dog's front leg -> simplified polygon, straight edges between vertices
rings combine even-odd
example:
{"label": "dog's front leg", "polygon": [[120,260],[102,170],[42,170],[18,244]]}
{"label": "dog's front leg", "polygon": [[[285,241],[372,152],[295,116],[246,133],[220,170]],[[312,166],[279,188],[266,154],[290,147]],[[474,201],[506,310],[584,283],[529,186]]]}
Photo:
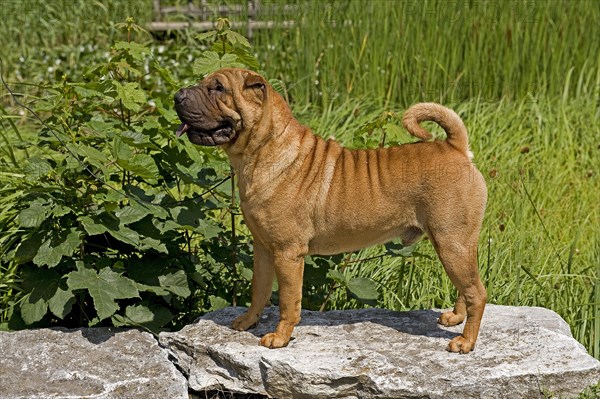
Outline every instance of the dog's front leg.
{"label": "dog's front leg", "polygon": [[304,262],[304,255],[307,253],[306,248],[292,247],[281,250],[273,250],[273,259],[279,287],[279,297],[280,319],[275,331],[262,337],[260,344],[269,348],[278,348],[286,346],[289,343],[294,326],[300,322]]}
{"label": "dog's front leg", "polygon": [[254,241],[254,254],[252,285],[252,300],[251,305],[247,312],[235,319],[232,325],[233,329],[240,331],[246,330],[257,323],[264,308],[270,300],[272,291],[273,283],[275,275],[275,271],[272,254],[256,239]]}

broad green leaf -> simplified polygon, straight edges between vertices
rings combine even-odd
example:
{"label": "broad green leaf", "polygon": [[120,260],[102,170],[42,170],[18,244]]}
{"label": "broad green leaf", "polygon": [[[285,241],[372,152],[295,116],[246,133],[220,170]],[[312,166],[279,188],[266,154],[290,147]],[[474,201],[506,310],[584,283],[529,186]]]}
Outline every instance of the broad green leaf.
{"label": "broad green leaf", "polygon": [[406,134],[406,133],[403,128],[401,128],[398,124],[394,123],[389,123],[383,126],[383,127],[386,132],[388,136],[388,138],[392,138],[398,140],[402,140],[403,138],[403,142],[409,142],[410,140],[409,141],[410,136]]}
{"label": "broad green leaf", "polygon": [[225,308],[225,307],[229,306],[229,302],[223,298],[212,295],[209,296],[210,306],[210,311],[214,311]]}
{"label": "broad green leaf", "polygon": [[141,148],[154,148],[154,144],[151,143],[148,135],[139,132],[133,131],[126,131],[121,133],[122,142],[123,141],[130,145],[132,145]]}
{"label": "broad green leaf", "polygon": [[221,68],[230,67],[246,67],[243,63],[239,62],[237,54],[224,54],[221,58],[215,51],[205,51],[201,57],[197,58],[193,65],[193,71],[195,75],[205,76]]}
{"label": "broad green leaf", "polygon": [[405,246],[399,243],[391,242],[385,244],[385,247],[387,251],[395,255],[398,255],[404,257],[409,257],[412,255],[416,248],[416,244],[409,246]]}
{"label": "broad green leaf", "polygon": [[101,165],[109,162],[108,157],[100,151],[93,147],[84,144],[74,145],[70,143],[66,145],[69,149],[77,154],[82,156],[88,159],[88,161],[98,161]]}
{"label": "broad green leaf", "polygon": [[[82,167],[80,156],[77,156],[77,158],[73,156],[67,156],[65,160],[64,168],[65,169],[60,171],[63,172],[65,171],[63,170],[72,171],[76,173],[81,173],[84,169],[83,165]],[[68,147],[71,144],[67,144],[67,149]]]}
{"label": "broad green leaf", "polygon": [[166,289],[159,286],[149,285],[147,284],[137,283],[137,287],[139,291],[144,292],[150,292],[160,296],[164,296],[171,295],[171,293],[167,290]]}
{"label": "broad green leaf", "polygon": [[158,277],[161,286],[169,291],[174,294],[181,297],[186,298],[191,294],[188,283],[186,274],[183,270],[179,270],[178,272],[165,274]]}
{"label": "broad green leaf", "polygon": [[223,41],[219,40],[213,42],[211,48],[210,46],[210,50],[216,52],[220,56],[225,54],[232,53],[234,49],[234,46],[230,43],[226,41],[223,44]]}
{"label": "broad green leaf", "polygon": [[123,225],[118,225],[114,226],[106,226],[106,232],[116,239],[132,246],[140,250],[144,250],[153,249],[162,253],[168,253],[168,251],[165,244],[156,239],[149,237],[142,237],[139,233],[132,229]]}
{"label": "broad green leaf", "polygon": [[65,289],[58,287],[55,294],[49,301],[49,310],[56,316],[61,319],[64,319],[71,311],[72,307],[75,302],[75,297],[70,289]]}
{"label": "broad green leaf", "polygon": [[120,224],[124,225],[136,222],[142,219],[150,213],[148,209],[140,206],[130,205],[132,206],[127,206],[117,210],[114,215],[119,218]]}
{"label": "broad green leaf", "polygon": [[159,332],[161,327],[170,322],[174,317],[168,309],[159,305],[151,305],[142,304],[138,305],[131,305],[126,308],[124,317],[115,313],[112,318],[114,326],[134,326],[146,328],[155,333]]}
{"label": "broad green leaf", "polygon": [[139,297],[139,295],[135,282],[130,279],[112,271],[108,268],[103,268],[99,273],[92,269],[83,269],[72,272],[68,274],[67,281],[68,286],[72,290],[87,289],[92,298],[99,319],[102,320],[113,315],[119,309],[119,305],[115,301],[118,299],[122,299]]}
{"label": "broad green leaf", "polygon": [[138,186],[126,185],[124,190],[128,193],[131,200],[136,202],[140,206],[146,208],[155,216],[162,219],[166,219],[169,215],[166,209],[162,206],[156,204],[161,202],[162,197],[164,196],[164,192],[161,193],[161,195],[156,195],[149,190],[147,191]]}
{"label": "broad green leaf", "polygon": [[[109,163],[108,157],[98,150],[90,146],[83,144],[76,145],[72,143],[67,143],[66,146],[71,152],[75,154],[79,157],[84,159],[90,164],[99,168],[105,176],[108,176],[109,174],[108,170],[105,165]],[[77,162],[77,167],[79,167],[79,162]]]}
{"label": "broad green leaf", "polygon": [[175,221],[182,226],[186,226],[197,227],[204,214],[202,208],[195,206],[178,206],[169,210],[170,213],[174,221]]}
{"label": "broad green leaf", "polygon": [[379,293],[377,289],[377,283],[372,280],[368,278],[362,277],[351,278],[347,283],[346,286],[352,296],[362,303],[368,304],[374,306],[377,304],[377,300],[379,297]]}
{"label": "broad green leaf", "polygon": [[138,247],[141,238],[139,234],[135,231],[127,227],[123,226],[119,226],[115,229],[108,229],[107,232],[112,236],[118,240],[135,247]]}
{"label": "broad green leaf", "polygon": [[31,179],[38,179],[42,177],[47,176],[53,169],[51,165],[45,160],[38,157],[35,157],[28,159],[25,165],[24,172],[26,176]]}
{"label": "broad green leaf", "polygon": [[252,280],[253,274],[253,270],[249,268],[245,267],[243,267],[241,271],[240,276],[249,282],[253,281]]}
{"label": "broad green leaf", "polygon": [[126,309],[126,316],[131,320],[137,323],[148,327],[152,330],[155,329],[150,327],[162,327],[173,319],[172,313],[166,308],[159,305],[151,305],[147,308],[142,305],[130,306]]}
{"label": "broad green leaf", "polygon": [[136,42],[130,42],[120,41],[115,43],[114,48],[118,50],[124,51],[130,55],[134,60],[138,61],[142,61],[147,56],[151,54],[151,50],[143,45]]}
{"label": "broad green leaf", "polygon": [[[89,82],[87,83],[78,83],[70,84],[73,89],[80,99],[98,99],[95,101],[100,101],[109,102],[113,100],[113,98],[107,94],[105,82]],[[113,93],[115,91],[110,91]]]}
{"label": "broad green leaf", "polygon": [[81,236],[80,231],[74,228],[70,228],[64,240],[60,245],[61,250],[64,256],[71,256],[74,252],[79,247],[81,243],[80,236]]}
{"label": "broad green leaf", "polygon": [[220,69],[220,57],[216,52],[212,51],[204,51],[202,55],[195,60],[192,67],[193,74],[197,76],[204,76],[209,74],[219,69]]}
{"label": "broad green leaf", "polygon": [[261,67],[258,61],[253,55],[248,52],[235,51],[239,61],[244,64],[244,68],[245,67],[252,70],[257,70]]}
{"label": "broad green leaf", "polygon": [[36,255],[33,259],[34,263],[39,266],[47,265],[51,267],[55,266],[61,261],[62,255],[53,246],[51,237],[46,240],[40,247]]}
{"label": "broad green leaf", "polygon": [[204,33],[197,34],[194,38],[199,41],[203,41],[216,36],[217,35],[217,31],[213,30],[212,31],[202,32]]}
{"label": "broad green leaf", "polygon": [[21,316],[24,322],[28,325],[39,321],[46,315],[48,307],[48,303],[44,299],[40,298],[35,299],[29,294],[25,296],[20,305]]}
{"label": "broad green leaf", "polygon": [[52,206],[42,201],[35,200],[31,203],[30,207],[21,211],[16,219],[21,227],[31,227],[36,228],[40,226],[47,218],[50,214],[52,210]]}
{"label": "broad green leaf", "polygon": [[56,217],[60,217],[68,214],[72,212],[72,209],[63,205],[55,204],[52,209],[52,215]]}
{"label": "broad green leaf", "polygon": [[97,235],[105,233],[109,229],[104,224],[100,223],[88,216],[84,216],[79,218],[79,220],[83,226],[86,232],[91,236]]}
{"label": "broad green leaf", "polygon": [[250,48],[251,46],[248,40],[242,35],[234,31],[230,30],[226,31],[226,37],[229,42],[233,45],[240,44],[246,48]]}
{"label": "broad green leaf", "polygon": [[217,225],[214,220],[206,219],[197,219],[197,226],[195,227],[188,224],[181,224],[177,221],[173,220],[168,220],[162,225],[158,226],[161,232],[164,233],[168,231],[184,230],[193,231],[202,234],[203,237],[207,239],[211,239],[216,237],[222,232],[222,228]]}
{"label": "broad green leaf", "polygon": [[155,183],[160,177],[159,170],[154,160],[150,155],[144,154],[135,154],[132,158],[128,159],[118,159],[118,164],[125,168],[127,170],[137,175],[150,183]]}
{"label": "broad green leaf", "polygon": [[404,257],[423,258],[429,259],[431,260],[436,259],[430,255],[417,251],[416,250],[418,243],[408,246],[404,246],[399,243],[391,242],[385,244],[386,250],[391,254],[400,256]]}
{"label": "broad green leaf", "polygon": [[80,99],[83,99],[99,97],[103,97],[104,95],[103,93],[93,89],[86,88],[84,85],[76,84],[77,85],[72,85],[73,89]]}
{"label": "broad green leaf", "polygon": [[237,56],[239,61],[245,64],[248,69],[257,70],[260,68],[260,64],[254,55],[249,49],[242,47],[235,47],[232,52]]}
{"label": "broad green leaf", "polygon": [[93,79],[107,74],[109,72],[108,69],[109,65],[106,63],[94,63],[92,66],[88,67],[84,74],[85,77],[89,79]]}
{"label": "broad green leaf", "polygon": [[27,274],[23,282],[23,287],[24,291],[29,293],[23,300],[20,305],[21,315],[26,324],[28,325],[41,320],[46,315],[48,308],[48,303],[55,294],[61,280],[61,276],[57,273],[51,270],[45,269],[36,269]]}
{"label": "broad green leaf", "polygon": [[115,129],[115,121],[110,119],[105,120],[102,116],[96,115],[91,118],[87,123],[87,127],[98,133],[107,134],[113,132]]}
{"label": "broad green leaf", "polygon": [[123,85],[117,81],[113,81],[114,86],[117,93],[117,99],[121,100],[124,107],[134,112],[139,112],[141,108],[141,105],[146,103],[147,101],[145,93],[143,90],[138,89],[138,83],[134,82],[128,82]]}
{"label": "broad green leaf", "polygon": [[26,263],[32,260],[37,254],[39,249],[44,242],[46,236],[45,232],[37,232],[21,242],[15,254],[15,260],[20,264]]}
{"label": "broad green leaf", "polygon": [[160,205],[151,204],[146,202],[132,200],[131,204],[133,206],[142,208],[146,210],[155,217],[161,219],[165,219],[169,217],[168,211]]}
{"label": "broad green leaf", "polygon": [[242,68],[246,66],[243,63],[239,62],[239,58],[237,54],[233,54],[229,53],[230,54],[225,54],[221,57],[220,64],[220,68]]}
{"label": "broad green leaf", "polygon": [[114,158],[118,160],[118,161],[123,160],[128,161],[132,156],[132,152],[130,147],[122,141],[121,137],[115,136],[113,140],[111,151]]}
{"label": "broad green leaf", "polygon": [[198,227],[193,230],[200,233],[207,239],[211,239],[217,237],[222,231],[221,227],[218,226],[213,220],[205,219],[200,219]]}
{"label": "broad green leaf", "polygon": [[108,189],[106,192],[97,194],[95,198],[105,203],[115,203],[127,199],[126,195],[123,191],[117,190]]}
{"label": "broad green leaf", "polygon": [[160,177],[159,171],[155,161],[150,155],[144,154],[137,154],[132,158],[130,165],[130,170],[146,180],[153,179],[159,179]]}
{"label": "broad green leaf", "polygon": [[153,249],[161,253],[168,253],[168,251],[165,243],[163,243],[159,240],[148,237],[144,237],[140,242],[142,245],[138,247],[140,250],[144,250]]}
{"label": "broad green leaf", "polygon": [[[142,133],[149,136],[154,136],[156,131],[163,129],[165,127],[164,123],[161,119],[160,115],[152,114],[144,116],[143,124],[136,125],[133,127],[136,132]],[[154,149],[158,149],[158,147],[154,147]],[[156,104],[153,105],[156,106]]]}
{"label": "broad green leaf", "polygon": [[81,243],[80,238],[80,232],[74,228],[62,231],[48,238],[40,247],[33,261],[37,266],[47,265],[51,267],[57,266],[63,256],[72,256],[75,250],[78,249]]}
{"label": "broad green leaf", "polygon": [[340,284],[345,285],[347,284],[347,279],[345,275],[338,270],[333,269],[328,271],[327,276],[329,278]]}
{"label": "broad green leaf", "polygon": [[[178,230],[182,228],[180,224],[171,220],[168,220],[163,223],[157,223],[156,226],[161,233],[161,234],[165,234],[166,232]],[[189,228],[185,229],[184,227],[184,230],[193,230]]]}

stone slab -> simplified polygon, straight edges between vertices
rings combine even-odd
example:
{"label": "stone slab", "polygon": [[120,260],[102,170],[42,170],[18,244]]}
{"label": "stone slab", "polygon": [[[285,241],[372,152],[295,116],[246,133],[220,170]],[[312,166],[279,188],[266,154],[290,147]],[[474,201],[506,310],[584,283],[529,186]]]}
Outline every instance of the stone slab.
{"label": "stone slab", "polygon": [[233,319],[244,312],[246,308],[228,308],[208,314],[179,332],[160,334],[160,341],[188,377],[190,388],[195,391],[222,389],[242,393],[257,393],[276,398],[508,398],[540,398],[541,393],[564,397],[575,396],[588,386],[600,381],[600,362],[588,355],[583,346],[572,338],[568,325],[558,314],[543,308],[487,305],[477,346],[471,354],[463,355],[444,351],[448,341],[461,332],[461,326],[443,327],[435,323],[441,312],[430,310],[399,312],[377,309],[320,312],[302,311],[302,322],[295,329],[293,339],[286,348],[271,350],[258,345],[259,337],[273,330],[278,320],[278,309],[273,307],[266,309],[258,326],[246,332],[233,331],[229,327]]}
{"label": "stone slab", "polygon": [[168,358],[167,352],[161,348],[151,334],[134,330],[99,328],[67,329],[57,328],[20,331],[16,332],[0,332],[0,399],[33,398],[96,398],[100,399],[151,398],[167,398],[188,399],[187,381]]}

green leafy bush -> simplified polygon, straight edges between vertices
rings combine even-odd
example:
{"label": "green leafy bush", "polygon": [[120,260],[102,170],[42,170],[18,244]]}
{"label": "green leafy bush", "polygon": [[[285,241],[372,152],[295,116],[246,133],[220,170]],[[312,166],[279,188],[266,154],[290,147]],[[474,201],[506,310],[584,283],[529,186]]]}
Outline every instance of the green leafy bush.
{"label": "green leafy bush", "polygon": [[[108,60],[90,67],[80,81],[72,82],[64,75],[61,81],[46,88],[44,97],[36,103],[38,113],[49,116],[44,120],[38,143],[23,143],[25,147],[39,147],[39,156],[29,157],[19,172],[12,174],[5,189],[14,194],[10,219],[3,220],[2,263],[17,267],[22,281],[12,281],[6,285],[19,290],[3,314],[8,328],[57,323],[70,326],[107,324],[140,326],[154,332],[190,321],[200,313],[239,301],[246,303],[251,272],[249,268],[251,245],[233,204],[228,164],[219,150],[195,146],[173,134],[179,121],[172,107],[172,95],[184,84],[159,62],[149,46],[132,40],[132,36],[144,37],[141,29],[130,19],[119,26],[127,31],[127,41],[115,42]],[[219,29],[201,38],[212,40],[220,50],[204,52],[195,62],[202,64],[201,75],[225,66],[257,67],[248,50],[249,44],[243,37],[230,31],[226,21],[221,21]],[[238,235],[232,241],[232,224]]]}

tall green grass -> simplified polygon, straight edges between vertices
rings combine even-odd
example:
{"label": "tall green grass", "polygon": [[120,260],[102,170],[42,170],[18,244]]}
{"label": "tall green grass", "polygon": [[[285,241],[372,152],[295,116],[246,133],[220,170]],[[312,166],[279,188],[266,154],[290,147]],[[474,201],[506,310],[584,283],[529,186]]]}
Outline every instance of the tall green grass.
{"label": "tall green grass", "polygon": [[260,14],[280,20],[298,20],[296,27],[285,31],[276,30],[259,32],[256,37],[256,45],[264,55],[266,71],[284,80],[296,83],[293,93],[300,103],[324,104],[350,96],[376,98],[380,106],[386,107],[392,104],[408,105],[416,101],[431,100],[450,102],[481,96],[486,100],[523,97],[529,94],[559,96],[565,93],[571,97],[599,95],[600,78],[600,40],[600,8],[597,1],[470,1],[458,2],[436,1],[357,1],[309,2],[295,8],[295,13],[284,14],[276,3],[264,3]]}
{"label": "tall green grass", "polygon": [[[28,0],[24,1],[0,1],[0,37],[4,38],[0,47],[0,56],[3,62],[3,73],[18,94],[38,94],[35,86],[45,82],[61,79],[63,74],[70,76],[79,69],[85,58],[91,53],[99,53],[106,60],[111,44],[116,40],[119,31],[114,25],[125,20],[127,16],[134,15],[141,21],[148,21],[152,19],[152,3],[144,0],[108,1],[92,0]],[[12,104],[4,88],[0,86],[0,103]],[[79,70],[78,75],[83,74],[84,70]]]}

